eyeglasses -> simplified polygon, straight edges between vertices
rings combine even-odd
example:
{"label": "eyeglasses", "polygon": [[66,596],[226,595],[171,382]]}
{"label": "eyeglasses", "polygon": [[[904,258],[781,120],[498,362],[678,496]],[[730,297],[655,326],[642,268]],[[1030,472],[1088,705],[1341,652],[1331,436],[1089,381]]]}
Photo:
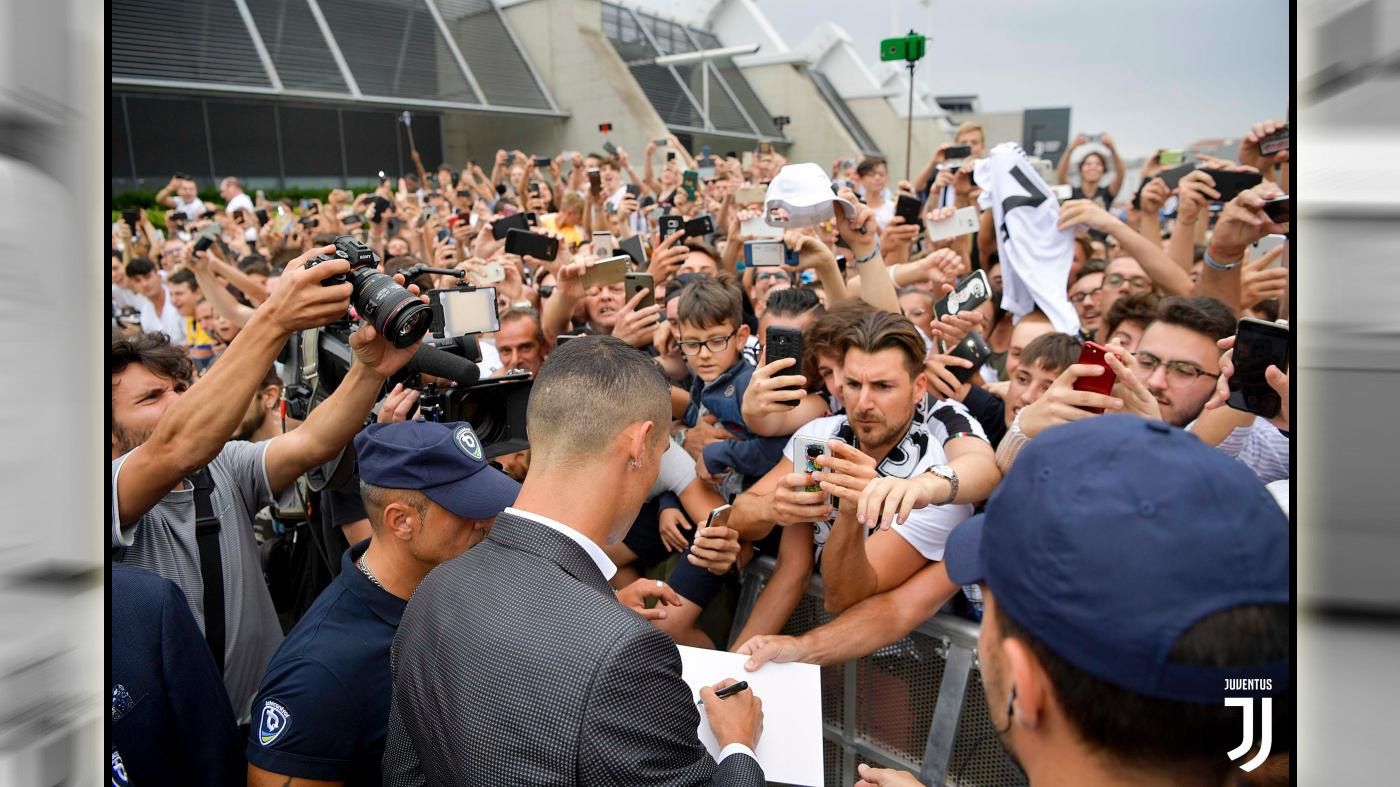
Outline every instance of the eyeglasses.
{"label": "eyeglasses", "polygon": [[702,346],[712,353],[719,353],[725,349],[730,339],[736,335],[737,331],[733,331],[727,335],[714,337],[703,340],[684,340],[677,343],[682,353],[688,356],[695,356],[699,354]]}
{"label": "eyeglasses", "polygon": [[922,317],[928,313],[927,309],[920,307],[916,307],[909,309],[904,312],[905,316],[912,318],[917,317]]}
{"label": "eyeglasses", "polygon": [[1076,293],[1070,296],[1069,299],[1073,304],[1078,305],[1082,303],[1088,298],[1096,295],[1101,292],[1101,288],[1097,288],[1090,291]]}
{"label": "eyeglasses", "polygon": [[1137,365],[1143,373],[1150,376],[1160,366],[1166,366],[1168,380],[1184,385],[1193,383],[1202,376],[1213,378],[1219,378],[1220,374],[1213,374],[1205,371],[1195,364],[1185,361],[1164,361],[1152,354],[1140,351],[1134,354]]}
{"label": "eyeglasses", "polygon": [[782,271],[768,271],[757,274],[757,281],[774,280],[780,280],[785,281],[789,280],[787,273]]}
{"label": "eyeglasses", "polygon": [[1116,288],[1120,287],[1126,282],[1135,288],[1146,288],[1151,285],[1151,281],[1148,277],[1142,276],[1125,277],[1121,274],[1115,273],[1106,276],[1103,283],[1106,286]]}

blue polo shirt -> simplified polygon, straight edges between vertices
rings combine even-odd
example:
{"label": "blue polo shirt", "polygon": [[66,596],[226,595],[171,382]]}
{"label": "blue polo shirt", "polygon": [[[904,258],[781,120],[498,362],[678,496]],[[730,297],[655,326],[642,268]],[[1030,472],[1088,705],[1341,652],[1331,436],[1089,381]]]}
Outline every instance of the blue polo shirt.
{"label": "blue polo shirt", "polygon": [[288,635],[272,659],[253,704],[247,754],[249,762],[269,772],[308,779],[342,781],[349,785],[381,785],[381,770],[391,698],[390,648],[407,602],[374,585],[354,564],[369,546],[369,540],[349,548],[343,555],[341,570]]}

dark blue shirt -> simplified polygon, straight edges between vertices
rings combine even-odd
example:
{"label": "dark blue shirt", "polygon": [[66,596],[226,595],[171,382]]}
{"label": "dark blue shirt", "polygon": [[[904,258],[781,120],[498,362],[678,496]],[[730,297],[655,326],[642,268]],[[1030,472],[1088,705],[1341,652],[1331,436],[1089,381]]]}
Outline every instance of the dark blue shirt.
{"label": "dark blue shirt", "polygon": [[208,646],[180,589],[171,581],[134,566],[115,562],[111,567],[111,729],[113,784],[119,786],[118,775],[136,785],[243,785],[246,779],[238,731],[227,694]]}
{"label": "dark blue shirt", "polygon": [[272,660],[253,704],[247,754],[249,762],[268,772],[309,779],[342,781],[349,785],[379,785],[391,698],[390,647],[407,603],[375,585],[354,564],[369,546],[367,540],[348,549],[342,557],[341,571],[287,636]]}

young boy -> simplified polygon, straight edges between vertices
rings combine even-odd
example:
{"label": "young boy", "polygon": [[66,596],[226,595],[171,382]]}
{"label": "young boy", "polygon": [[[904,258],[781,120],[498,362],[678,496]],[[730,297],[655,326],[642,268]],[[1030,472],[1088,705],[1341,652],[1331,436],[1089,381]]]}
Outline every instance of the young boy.
{"label": "young boy", "polygon": [[694,377],[690,393],[691,402],[682,419],[687,428],[695,428],[705,414],[712,415],[731,437],[704,444],[697,457],[697,473],[706,478],[718,477],[729,469],[735,471],[723,485],[722,494],[729,498],[765,474],[781,457],[786,440],[781,437],[760,437],[749,431],[742,418],[741,404],[754,369],[741,355],[750,333],[742,318],[742,300],[740,292],[731,285],[718,279],[706,277],[687,286],[679,296],[677,319],[680,350]]}

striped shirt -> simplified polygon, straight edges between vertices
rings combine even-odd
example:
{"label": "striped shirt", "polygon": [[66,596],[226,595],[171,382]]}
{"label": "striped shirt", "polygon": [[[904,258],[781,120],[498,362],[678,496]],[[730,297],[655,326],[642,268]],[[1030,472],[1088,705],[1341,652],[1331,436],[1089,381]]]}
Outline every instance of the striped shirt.
{"label": "striped shirt", "polygon": [[1248,426],[1235,428],[1216,448],[1246,465],[1265,484],[1290,477],[1290,440],[1266,419],[1256,416],[1252,424]]}

